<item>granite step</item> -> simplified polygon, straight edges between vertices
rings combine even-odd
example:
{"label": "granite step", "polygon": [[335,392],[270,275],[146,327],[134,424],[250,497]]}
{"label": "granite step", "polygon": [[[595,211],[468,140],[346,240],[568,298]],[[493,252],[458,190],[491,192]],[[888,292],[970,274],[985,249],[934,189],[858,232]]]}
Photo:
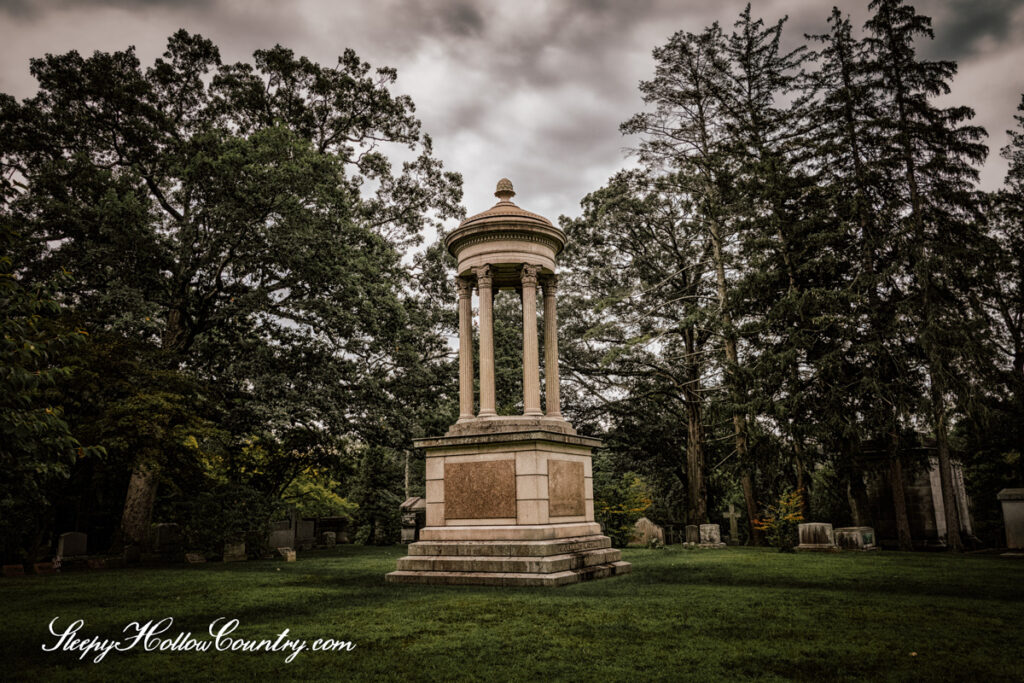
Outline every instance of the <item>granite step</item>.
{"label": "granite step", "polygon": [[624,574],[631,571],[630,562],[616,561],[581,568],[542,574],[522,572],[428,571],[417,571],[399,570],[386,575],[387,583],[404,584],[467,585],[542,587],[553,587]]}
{"label": "granite step", "polygon": [[397,569],[401,571],[489,572],[504,573],[553,573],[584,568],[590,566],[612,563],[621,559],[621,553],[618,549],[604,548],[582,552],[538,557],[521,556],[514,557],[461,556],[451,555],[417,556],[407,556],[398,560]]}

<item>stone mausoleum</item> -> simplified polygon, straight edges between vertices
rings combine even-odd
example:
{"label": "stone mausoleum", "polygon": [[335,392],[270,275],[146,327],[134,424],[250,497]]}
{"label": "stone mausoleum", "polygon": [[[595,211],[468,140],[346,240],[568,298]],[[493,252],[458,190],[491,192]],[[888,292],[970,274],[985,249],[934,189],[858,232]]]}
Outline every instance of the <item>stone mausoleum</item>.
{"label": "stone mausoleum", "polygon": [[[495,193],[499,200],[493,208],[464,220],[445,240],[458,265],[460,417],[444,436],[417,440],[414,445],[426,450],[426,526],[387,579],[390,583],[417,583],[554,586],[624,573],[630,569],[594,520],[591,452],[601,442],[578,434],[560,414],[556,306],[557,257],[565,245],[565,234],[543,217],[520,208],[510,200],[515,195],[511,182],[502,178]],[[506,416],[496,414],[493,324],[493,296],[503,287],[521,292],[523,321],[523,415]],[[472,290],[479,294],[479,408],[475,415]],[[538,286],[543,296],[545,392],[544,411],[541,403],[537,305]]]}

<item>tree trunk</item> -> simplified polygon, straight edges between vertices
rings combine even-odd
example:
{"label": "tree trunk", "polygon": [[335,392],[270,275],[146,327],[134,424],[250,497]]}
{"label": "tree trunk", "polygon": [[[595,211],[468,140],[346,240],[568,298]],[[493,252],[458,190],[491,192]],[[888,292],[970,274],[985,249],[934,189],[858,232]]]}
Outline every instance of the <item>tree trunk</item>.
{"label": "tree trunk", "polygon": [[[898,452],[898,445],[894,443],[894,452],[890,452],[890,485],[892,490],[898,537],[900,550],[908,551],[913,549],[912,537],[907,513],[902,465]],[[899,438],[895,436],[894,441]]]}
{"label": "tree trunk", "polygon": [[847,484],[848,498],[855,526],[874,526],[873,520],[871,519],[863,477],[863,473],[858,467],[851,467],[849,471],[848,486]]}
{"label": "tree trunk", "polygon": [[[733,337],[731,316],[727,304],[727,283],[725,275],[723,243],[720,228],[715,220],[710,220],[709,225],[712,238],[716,272],[717,290],[723,325],[725,329],[725,353],[727,364],[734,367],[738,367],[738,355],[736,343]],[[757,529],[754,523],[758,515],[758,509],[753,478],[748,459],[744,416],[736,410],[733,415],[735,446],[736,453],[743,469],[741,477],[751,534],[752,545],[762,546],[762,534]],[[733,391],[738,391],[734,381]]]}
{"label": "tree trunk", "polygon": [[939,391],[933,388],[933,406],[936,434],[941,489],[946,526],[946,543],[949,550],[956,552],[963,552],[964,547],[961,535],[961,527],[959,509],[953,485],[952,468],[950,458],[947,429],[947,417],[942,397]]}
{"label": "tree trunk", "polygon": [[114,544],[121,547],[136,545],[141,546],[147,545],[153,506],[155,502],[158,482],[158,467],[148,463],[138,462],[133,469],[126,496],[119,537]]}
{"label": "tree trunk", "polygon": [[688,489],[687,496],[688,520],[689,524],[699,525],[707,522],[707,495],[704,472],[703,426],[701,422],[701,415],[700,406],[692,400],[688,400],[686,405],[687,409],[687,444],[686,448],[687,470],[687,483]]}
{"label": "tree trunk", "polygon": [[754,488],[753,477],[749,470],[744,469],[741,475],[741,481],[750,529],[750,540],[752,545],[759,546],[763,544],[762,534],[756,527],[754,521],[758,516],[758,508]]}
{"label": "tree trunk", "polygon": [[[126,546],[137,545],[143,546],[147,543],[153,508],[156,498],[160,467],[159,463],[153,458],[143,458],[135,463],[129,484],[123,509],[121,526],[114,539],[113,548],[116,552]],[[167,314],[167,325],[162,336],[162,348],[166,353],[165,359],[177,370],[178,363],[176,354],[185,342],[186,332],[184,320],[183,305],[170,307]]]}
{"label": "tree trunk", "polygon": [[805,450],[802,440],[794,434],[793,438],[793,442],[797,483],[797,488],[801,495],[801,513],[805,521],[810,521],[811,477],[806,465]]}

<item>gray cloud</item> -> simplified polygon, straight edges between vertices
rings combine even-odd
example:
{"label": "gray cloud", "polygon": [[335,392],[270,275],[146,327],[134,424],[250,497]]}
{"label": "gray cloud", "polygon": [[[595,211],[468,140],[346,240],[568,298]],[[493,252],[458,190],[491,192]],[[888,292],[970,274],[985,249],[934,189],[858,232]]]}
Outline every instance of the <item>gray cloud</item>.
{"label": "gray cloud", "polygon": [[[161,53],[166,37],[181,27],[206,35],[219,46],[226,60],[248,59],[253,50],[279,43],[322,63],[331,63],[348,46],[375,66],[395,66],[399,73],[397,89],[414,97],[418,113],[446,165],[465,174],[467,210],[474,212],[490,206],[495,180],[506,175],[516,184],[520,205],[555,219],[559,213],[576,213],[580,198],[630,162],[622,150],[636,142],[619,135],[618,124],[643,107],[636,85],[653,74],[652,49],[678,30],[699,31],[717,19],[728,31],[747,0],[565,0],[553,3],[547,0],[379,0],[367,2],[304,0],[282,3],[271,0],[42,0],[0,0],[0,53],[0,90],[21,96],[30,95],[34,87],[27,75],[28,58],[46,52],[112,50],[135,44],[144,63]],[[933,17],[937,40],[920,48],[928,53],[960,60],[961,70],[950,103],[970,103],[978,109],[980,123],[995,132],[989,146],[998,149],[1024,84],[1024,75],[1012,61],[1024,45],[1024,0],[919,0],[918,10]],[[758,0],[753,9],[770,23],[787,14],[786,44],[801,44],[803,33],[823,33],[831,5],[795,0]],[[868,0],[840,3],[858,28],[866,18]],[[1001,179],[1000,161],[993,155],[982,179],[991,188]]]}
{"label": "gray cloud", "polygon": [[157,7],[200,8],[207,4],[202,0],[0,0],[0,15],[4,14],[19,19],[35,19],[51,13],[74,8],[90,7],[94,8],[107,7],[129,10],[137,10],[142,11]]}
{"label": "gray cloud", "polygon": [[1013,38],[1014,27],[1010,19],[1016,12],[1024,8],[1024,0],[953,0],[935,7],[938,15],[935,19],[935,40],[925,46],[924,52],[930,56],[942,59],[964,60],[990,48],[997,48]]}

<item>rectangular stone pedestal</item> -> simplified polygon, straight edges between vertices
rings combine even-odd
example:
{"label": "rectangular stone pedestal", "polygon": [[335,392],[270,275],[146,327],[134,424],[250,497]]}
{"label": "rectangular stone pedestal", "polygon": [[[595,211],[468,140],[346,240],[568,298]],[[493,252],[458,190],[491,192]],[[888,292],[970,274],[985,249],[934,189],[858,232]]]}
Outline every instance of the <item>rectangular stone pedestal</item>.
{"label": "rectangular stone pedestal", "polygon": [[398,561],[397,571],[386,575],[389,583],[418,583],[520,586],[555,586],[624,573],[631,569],[594,521],[591,450],[599,441],[573,434],[536,430],[519,432],[490,433],[420,440],[415,445],[426,448],[426,486],[427,526],[420,531],[420,541],[409,546],[409,555]]}

